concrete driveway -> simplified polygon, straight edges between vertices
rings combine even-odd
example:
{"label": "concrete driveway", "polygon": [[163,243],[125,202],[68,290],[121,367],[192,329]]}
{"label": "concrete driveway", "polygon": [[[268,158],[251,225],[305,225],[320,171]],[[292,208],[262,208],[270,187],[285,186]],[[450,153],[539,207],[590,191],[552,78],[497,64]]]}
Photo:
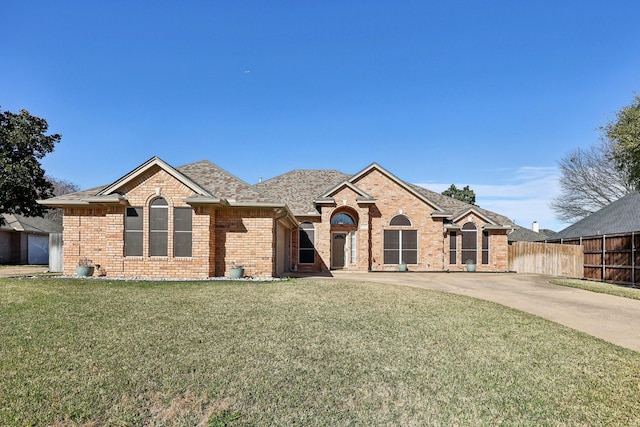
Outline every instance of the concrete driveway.
{"label": "concrete driveway", "polygon": [[640,352],[640,300],[635,300],[549,284],[551,277],[531,274],[497,273],[369,273],[334,272],[334,277],[344,280],[373,282],[416,287],[453,293],[494,302],[542,317],[621,346]]}

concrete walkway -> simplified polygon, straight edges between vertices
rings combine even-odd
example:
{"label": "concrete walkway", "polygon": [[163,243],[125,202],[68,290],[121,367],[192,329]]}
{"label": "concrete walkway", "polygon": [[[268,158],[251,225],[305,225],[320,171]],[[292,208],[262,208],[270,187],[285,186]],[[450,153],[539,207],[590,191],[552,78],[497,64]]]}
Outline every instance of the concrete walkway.
{"label": "concrete walkway", "polygon": [[48,271],[48,266],[36,266],[30,265],[28,266],[0,266],[0,277],[15,277],[37,275],[42,274]]}
{"label": "concrete walkway", "polygon": [[551,277],[529,274],[493,273],[367,273],[334,272],[334,277],[343,280],[373,282],[416,287],[453,293],[494,302],[542,317],[621,346],[640,352],[640,301],[550,284]]}

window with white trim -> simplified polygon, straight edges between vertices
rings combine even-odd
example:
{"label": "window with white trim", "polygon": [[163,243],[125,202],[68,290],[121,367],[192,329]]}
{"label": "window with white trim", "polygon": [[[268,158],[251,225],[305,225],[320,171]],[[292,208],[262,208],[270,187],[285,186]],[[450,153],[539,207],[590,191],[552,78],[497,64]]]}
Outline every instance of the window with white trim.
{"label": "window with white trim", "polygon": [[166,200],[162,198],[156,198],[150,203],[149,222],[149,256],[167,256],[168,252],[168,204]]}
{"label": "window with white trim", "polygon": [[452,230],[449,234],[450,245],[449,252],[449,264],[457,264],[457,232]]}
{"label": "window with white trim", "polygon": [[179,207],[173,209],[174,215],[173,221],[174,225],[174,240],[173,244],[174,248],[174,257],[192,257],[192,217],[193,209],[185,207]]}
{"label": "window with white trim", "polygon": [[485,230],[485,231],[482,232],[482,264],[489,264],[489,245],[490,241],[489,236],[489,232]]}
{"label": "window with white trim", "polygon": [[[385,229],[383,235],[384,243],[383,241],[384,255],[383,260],[384,264],[398,264],[402,263],[411,264],[417,264],[417,230],[405,229]],[[404,215],[397,215],[389,222],[390,226],[397,226],[406,227],[411,226],[411,221]]]}
{"label": "window with white trim", "polygon": [[315,264],[315,228],[312,222],[304,222],[300,225],[299,232],[299,253],[298,262],[302,264]]}
{"label": "window with white trim", "polygon": [[462,230],[462,262],[476,264],[477,262],[477,230],[476,225],[472,222],[468,222],[463,225]]}
{"label": "window with white trim", "polygon": [[124,255],[127,256],[143,256],[143,207],[127,207],[125,212]]}

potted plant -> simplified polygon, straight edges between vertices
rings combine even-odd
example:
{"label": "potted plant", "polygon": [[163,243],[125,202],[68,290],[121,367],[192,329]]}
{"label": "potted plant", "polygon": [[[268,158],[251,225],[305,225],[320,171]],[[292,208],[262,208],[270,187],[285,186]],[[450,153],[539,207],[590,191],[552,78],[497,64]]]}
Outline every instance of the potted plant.
{"label": "potted plant", "polygon": [[466,261],[466,267],[467,271],[471,272],[475,272],[476,270],[476,264],[473,260],[469,259],[467,260]]}
{"label": "potted plant", "polygon": [[239,279],[244,277],[244,269],[243,265],[238,264],[234,261],[230,270],[230,278],[233,279]]}
{"label": "potted plant", "polygon": [[95,266],[92,260],[88,258],[84,257],[85,258],[80,258],[76,269],[78,277],[88,277],[94,275]]}

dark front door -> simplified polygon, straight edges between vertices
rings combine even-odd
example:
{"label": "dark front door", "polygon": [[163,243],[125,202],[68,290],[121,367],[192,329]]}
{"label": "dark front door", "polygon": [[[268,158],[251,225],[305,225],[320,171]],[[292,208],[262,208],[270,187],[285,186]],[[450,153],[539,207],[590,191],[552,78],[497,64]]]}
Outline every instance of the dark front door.
{"label": "dark front door", "polygon": [[332,268],[337,268],[337,269],[345,267],[345,255],[346,233],[340,233],[338,234],[333,234],[332,239],[332,245],[331,260]]}

